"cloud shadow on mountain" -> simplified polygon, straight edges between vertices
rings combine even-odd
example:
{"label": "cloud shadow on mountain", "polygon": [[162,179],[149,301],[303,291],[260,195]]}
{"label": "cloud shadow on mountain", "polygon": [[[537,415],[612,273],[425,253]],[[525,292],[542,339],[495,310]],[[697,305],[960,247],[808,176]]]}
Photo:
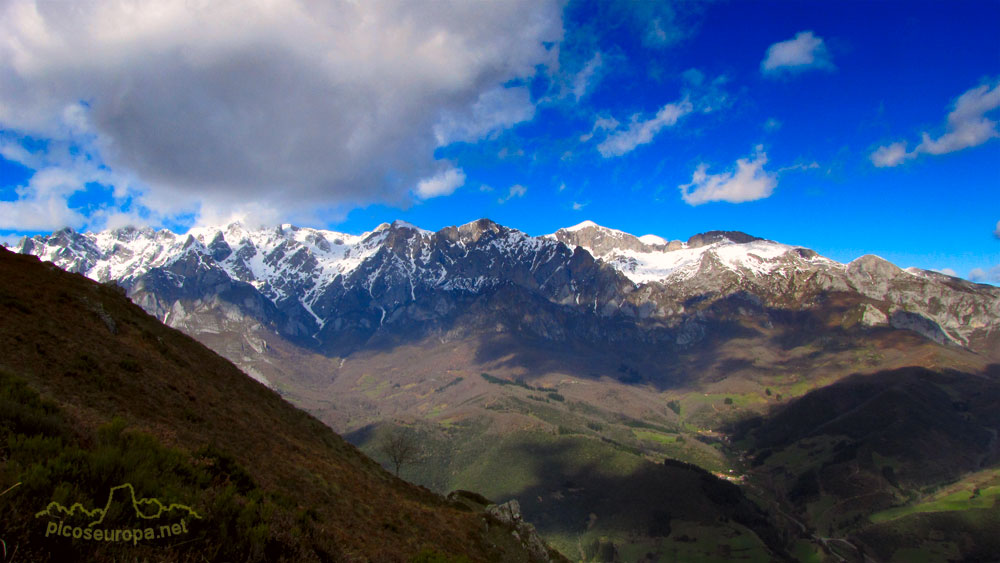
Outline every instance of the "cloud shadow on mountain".
{"label": "cloud shadow on mountain", "polygon": [[383,327],[353,323],[355,328],[328,334],[330,344],[324,354],[342,357],[361,349],[368,353],[390,353],[399,346],[422,345],[472,338],[477,341],[474,364],[517,373],[527,381],[553,372],[589,379],[609,378],[630,385],[650,385],[659,390],[707,385],[740,374],[755,378],[784,373],[814,377],[826,373],[847,373],[880,366],[879,347],[901,342],[934,349],[935,345],[915,332],[845,323],[859,301],[842,294],[820,294],[814,298],[814,305],[807,309],[767,307],[755,296],[741,291],[722,298],[707,294],[703,305],[667,325],[654,319],[640,319],[623,314],[601,315],[579,307],[556,304],[523,288],[510,286],[453,300],[448,314],[430,318],[422,313],[388,311]]}
{"label": "cloud shadow on mountain", "polygon": [[[784,548],[786,537],[773,523],[768,515],[747,498],[738,486],[727,482],[696,466],[676,460],[654,463],[643,461],[629,472],[613,465],[613,454],[601,461],[579,463],[590,439],[581,436],[566,439],[542,447],[529,441],[508,446],[503,456],[516,465],[529,464],[534,484],[496,501],[503,501],[512,497],[518,499],[525,519],[531,522],[544,534],[581,535],[592,529],[603,535],[616,535],[638,541],[645,537],[661,542],[680,535],[672,529],[682,522],[697,523],[712,529],[717,545],[727,544],[725,537],[734,537],[750,528],[770,550],[770,555],[778,560],[787,558]],[[580,545],[584,552],[601,549],[600,545]],[[615,549],[613,543],[602,548],[612,553]]]}

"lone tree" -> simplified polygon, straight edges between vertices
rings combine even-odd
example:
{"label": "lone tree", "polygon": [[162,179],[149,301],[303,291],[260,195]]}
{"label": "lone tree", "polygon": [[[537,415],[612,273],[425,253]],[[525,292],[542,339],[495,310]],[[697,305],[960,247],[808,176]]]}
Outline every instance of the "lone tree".
{"label": "lone tree", "polygon": [[419,460],[421,456],[421,452],[416,435],[404,428],[394,427],[382,433],[378,445],[378,450],[386,456],[394,467],[395,473],[398,478],[400,469],[403,465],[413,463]]}

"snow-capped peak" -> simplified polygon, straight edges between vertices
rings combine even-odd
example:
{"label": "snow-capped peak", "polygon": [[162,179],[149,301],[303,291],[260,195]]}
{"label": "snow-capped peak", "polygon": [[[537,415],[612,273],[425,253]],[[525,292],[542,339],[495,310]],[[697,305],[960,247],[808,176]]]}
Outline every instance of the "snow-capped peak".
{"label": "snow-capped peak", "polygon": [[604,233],[620,236],[634,237],[634,235],[620,230],[602,226],[590,220],[586,220],[573,226],[560,229],[556,232],[576,233],[583,230],[592,228]]}
{"label": "snow-capped peak", "polygon": [[419,227],[413,224],[406,221],[400,220],[396,220],[392,222],[392,227],[397,228],[402,228],[414,230],[418,232],[422,235],[429,235],[433,234],[433,232]]}
{"label": "snow-capped peak", "polygon": [[570,232],[575,232],[586,228],[593,227],[599,228],[601,226],[590,220],[586,220],[573,226],[561,229],[562,230]]}

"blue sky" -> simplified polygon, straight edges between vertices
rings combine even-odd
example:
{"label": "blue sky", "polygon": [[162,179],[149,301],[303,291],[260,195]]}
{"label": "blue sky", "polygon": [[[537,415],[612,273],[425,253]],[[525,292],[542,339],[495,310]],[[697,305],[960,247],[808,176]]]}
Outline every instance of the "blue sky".
{"label": "blue sky", "polygon": [[129,12],[110,2],[82,2],[71,12],[60,2],[8,2],[0,8],[0,232],[7,239],[69,226],[86,231],[135,222],[177,230],[239,218],[260,223],[289,222],[356,233],[399,218],[431,230],[487,217],[537,236],[587,220],[633,233],[682,239],[710,229],[735,230],[811,248],[842,262],[872,252],[901,265],[948,271],[978,281],[1000,282],[1000,1],[984,2],[592,2],[418,3],[388,0],[359,6],[167,1]]}

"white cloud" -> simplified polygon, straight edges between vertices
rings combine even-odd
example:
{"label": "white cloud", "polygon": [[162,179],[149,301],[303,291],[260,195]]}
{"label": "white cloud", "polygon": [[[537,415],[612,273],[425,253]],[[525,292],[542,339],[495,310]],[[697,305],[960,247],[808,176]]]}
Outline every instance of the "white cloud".
{"label": "white cloud", "polygon": [[579,211],[581,210],[589,204],[589,202],[584,203],[578,202],[573,202],[572,205],[572,209],[575,211]]}
{"label": "white cloud", "polygon": [[22,235],[8,234],[0,234],[0,245],[7,247],[14,247],[23,237]]}
{"label": "white cloud", "polygon": [[590,47],[592,53],[589,59],[584,60],[581,53],[581,59],[566,56],[567,60],[560,61],[558,54],[561,46],[557,46],[552,50],[556,53],[551,63],[546,69],[550,84],[545,94],[535,104],[539,106],[562,106],[566,108],[581,101],[611,71],[608,67],[615,67],[614,62],[618,60],[614,56],[609,57],[594,46]]}
{"label": "white cloud", "polygon": [[820,167],[819,163],[815,161],[808,163],[799,163],[784,167],[778,168],[778,173],[782,173],[792,171],[802,171],[819,169]]}
{"label": "white cloud", "polygon": [[785,72],[800,72],[811,68],[816,69],[831,70],[835,69],[828,51],[822,39],[814,35],[812,31],[804,31],[799,33],[792,39],[772,44],[768,49],[765,57],[761,64],[761,73],[773,76]]}
{"label": "white cloud", "polygon": [[764,169],[767,159],[762,146],[757,146],[754,155],[748,159],[739,159],[736,164],[736,171],[707,175],[708,164],[701,163],[693,174],[691,183],[679,186],[683,200],[690,205],[694,206],[713,201],[723,201],[738,203],[761,199],[769,197],[777,185],[776,175],[767,173]]}
{"label": "white cloud", "polygon": [[[137,194],[131,179],[99,165],[99,157],[85,147],[82,151],[78,149],[78,143],[62,140],[54,140],[32,150],[27,149],[8,134],[3,134],[0,138],[0,156],[34,170],[26,183],[14,188],[16,200],[0,202],[0,229],[23,231],[49,231],[68,226],[78,229],[104,227],[107,212],[103,207]],[[98,184],[110,189],[110,201],[93,202],[86,215],[70,207],[70,198],[88,189],[90,184]],[[60,120],[76,120],[80,117],[73,111],[65,111],[57,122],[71,139],[80,139],[70,130],[79,125]]]}
{"label": "white cloud", "polygon": [[606,158],[621,156],[631,151],[640,145],[648,143],[664,128],[675,125],[679,119],[693,110],[692,104],[686,99],[680,102],[667,104],[660,109],[654,117],[643,121],[637,113],[632,116],[627,127],[611,132],[597,147],[602,156]]}
{"label": "white cloud", "polygon": [[897,142],[889,145],[880,147],[870,154],[870,161],[877,167],[894,167],[910,157],[910,153],[907,153],[905,142]]}
{"label": "white cloud", "polygon": [[[149,225],[149,218],[143,216],[134,212],[125,212],[104,210],[99,212],[103,225],[105,229],[116,229],[127,226],[144,226]],[[269,223],[272,225],[275,223]]]}
{"label": "white cloud", "polygon": [[993,138],[1000,136],[997,127],[997,122],[986,118],[985,114],[1000,107],[1000,79],[991,86],[985,84],[969,90],[962,94],[954,104],[954,108],[947,116],[946,133],[936,139],[931,139],[927,132],[923,133],[921,144],[916,147],[916,152],[938,155],[980,145]]}
{"label": "white cloud", "polygon": [[580,137],[580,142],[586,142],[593,138],[596,134],[615,129],[621,124],[617,120],[612,117],[598,117],[595,121],[594,125],[589,133],[585,134]]}
{"label": "white cloud", "polygon": [[267,227],[286,222],[291,222],[295,224],[309,224],[295,217],[289,217],[279,210],[260,202],[248,201],[238,205],[225,207],[214,205],[204,205],[199,208],[197,226],[212,226],[225,225],[237,221],[250,227]]}
{"label": "white cloud", "polygon": [[730,80],[724,75],[720,75],[711,81],[707,80],[703,72],[694,67],[683,72],[681,76],[685,84],[684,98],[693,102],[695,109],[703,113],[708,113],[729,107],[732,103],[730,96],[723,88]]}
{"label": "white cloud", "polygon": [[434,128],[435,134],[439,147],[458,141],[474,142],[494,134],[515,124],[532,120],[535,113],[535,107],[530,98],[530,93],[526,87],[499,87],[483,93],[472,107],[444,114]]}
{"label": "white cloud", "polygon": [[65,198],[54,196],[46,197],[33,197],[15,201],[0,201],[0,224],[6,229],[22,231],[49,231],[56,230],[65,226],[74,226],[78,227],[86,222],[86,218],[79,213],[68,208]]}
{"label": "white cloud", "polygon": [[721,75],[709,81],[703,72],[694,67],[681,73],[684,86],[680,100],[661,107],[654,116],[647,118],[638,113],[633,114],[625,125],[611,116],[598,116],[589,132],[580,136],[579,140],[585,143],[596,137],[604,137],[596,147],[604,158],[619,157],[630,152],[640,145],[649,143],[665,128],[674,126],[683,117],[693,112],[708,113],[729,107],[732,103],[730,97],[723,88],[728,81],[727,76]]}
{"label": "white cloud", "polygon": [[946,275],[954,277],[958,277],[956,272],[953,269],[949,268],[940,268],[942,269],[933,270],[940,273]]}
{"label": "white cloud", "polygon": [[507,147],[503,147],[498,152],[497,157],[501,159],[514,158],[519,157],[523,157],[525,154],[524,150],[520,148],[516,149],[511,149]]}
{"label": "white cloud", "polygon": [[695,26],[682,14],[677,13],[677,8],[690,8],[690,6],[681,6],[677,3],[667,2],[627,2],[623,4],[635,7],[641,5],[643,9],[637,9],[635,16],[641,18],[648,23],[642,38],[643,45],[652,48],[665,48],[677,43],[689,35]]}
{"label": "white cloud", "polygon": [[597,52],[593,56],[575,76],[573,80],[572,92],[576,100],[579,101],[596,83],[600,78],[599,72],[603,64],[601,52]]}
{"label": "white cloud", "polygon": [[1000,283],[1000,265],[991,267],[988,271],[981,268],[975,268],[970,271],[968,277],[969,280],[977,282],[985,282]]}
{"label": "white cloud", "polygon": [[18,199],[11,201],[0,201],[0,228],[27,231],[55,230],[65,226],[82,227],[86,222],[86,217],[68,207],[68,198],[77,191],[83,190],[89,178],[83,171],[60,168],[45,168],[33,174],[27,185],[15,189]]}
{"label": "white cloud", "polygon": [[451,167],[429,178],[422,180],[417,184],[416,195],[422,199],[427,199],[442,196],[449,195],[464,184],[466,177],[463,170]]}
{"label": "white cloud", "polygon": [[154,0],[124,3],[113,0],[77,0],[69,10],[63,0],[0,2],[0,128],[19,137],[81,142],[115,172],[139,180],[146,201],[167,202],[184,209],[222,208],[252,199],[286,213],[370,202],[401,203],[410,198],[413,185],[440,169],[434,157],[440,131],[447,138],[477,138],[534,115],[526,89],[499,87],[534,75],[538,66],[550,63],[554,49],[545,46],[562,40],[561,2],[541,0],[477,3],[461,1],[419,2],[392,0],[311,2]]}
{"label": "white cloud", "polygon": [[922,141],[910,152],[906,152],[906,141],[901,141],[880,147],[873,152],[870,157],[874,165],[880,167],[892,167],[923,154],[939,155],[977,146],[1000,136],[997,121],[987,118],[986,114],[995,111],[1000,105],[1000,79],[990,84],[984,84],[966,91],[956,99],[946,119],[945,133],[934,140],[927,131],[922,134]]}
{"label": "white cloud", "polygon": [[515,184],[510,187],[508,193],[505,197],[498,198],[498,203],[503,204],[510,200],[514,198],[519,198],[524,197],[527,191],[527,188],[519,184]]}
{"label": "white cloud", "polygon": [[651,21],[643,38],[644,45],[655,47],[661,47],[669,45],[679,40],[682,36],[672,26],[665,29],[662,19],[656,18]]}
{"label": "white cloud", "polygon": [[996,227],[994,231],[994,236],[997,236],[995,237],[1000,238],[1000,221],[998,221],[996,225]]}
{"label": "white cloud", "polygon": [[775,118],[769,118],[764,125],[764,129],[767,131],[775,131],[781,128],[783,124],[781,121]]}

